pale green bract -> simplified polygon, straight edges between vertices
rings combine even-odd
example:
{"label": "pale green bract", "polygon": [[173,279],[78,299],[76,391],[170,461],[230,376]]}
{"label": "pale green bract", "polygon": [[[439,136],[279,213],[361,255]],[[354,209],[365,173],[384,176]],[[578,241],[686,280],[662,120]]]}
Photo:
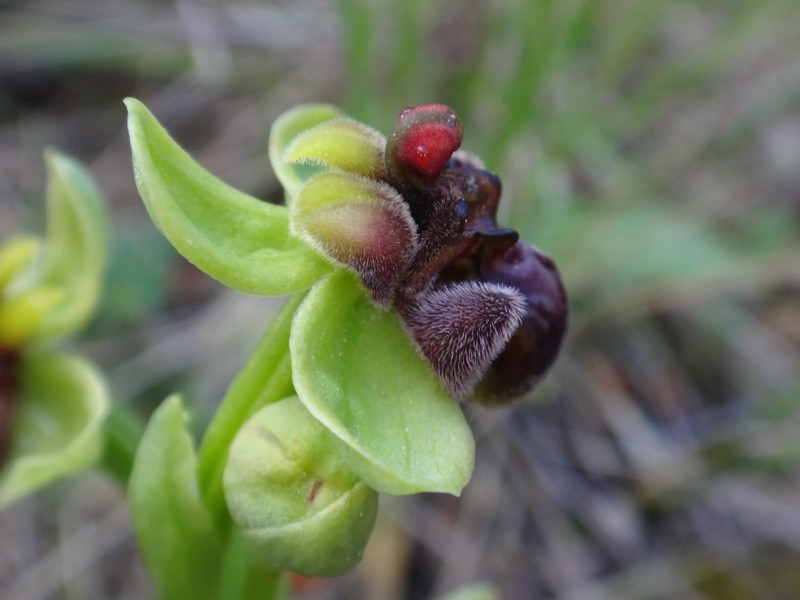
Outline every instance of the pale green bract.
{"label": "pale green bract", "polygon": [[200,500],[194,447],[186,429],[187,417],[179,396],[170,396],[153,414],[137,452],[129,484],[129,500],[138,542],[160,596],[164,598],[218,598],[221,572],[220,559],[224,542],[216,535],[210,515]]}
{"label": "pale green bract", "polygon": [[457,590],[443,597],[438,600],[501,600],[500,594],[490,584],[484,583],[467,586]]}

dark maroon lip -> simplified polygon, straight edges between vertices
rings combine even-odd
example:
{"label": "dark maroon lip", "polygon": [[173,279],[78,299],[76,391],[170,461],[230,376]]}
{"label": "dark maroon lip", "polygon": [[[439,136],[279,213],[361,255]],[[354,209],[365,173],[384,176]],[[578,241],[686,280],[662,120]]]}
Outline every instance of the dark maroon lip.
{"label": "dark maroon lip", "polygon": [[496,219],[503,189],[499,177],[483,168],[478,161],[458,152],[464,131],[452,108],[438,104],[407,108],[399,115],[386,146],[384,158],[388,183],[397,189],[410,210],[418,235],[418,248],[398,281],[392,299],[419,350],[426,357],[451,393],[461,399],[471,399],[490,404],[502,404],[528,395],[555,362],[568,326],[568,299],[554,260],[523,240],[514,229],[499,226]]}

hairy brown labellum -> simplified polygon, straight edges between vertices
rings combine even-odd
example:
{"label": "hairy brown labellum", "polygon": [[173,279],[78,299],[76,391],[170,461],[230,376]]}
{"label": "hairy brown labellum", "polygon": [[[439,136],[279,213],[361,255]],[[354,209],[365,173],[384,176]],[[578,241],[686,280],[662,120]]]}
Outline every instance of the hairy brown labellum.
{"label": "hairy brown labellum", "polygon": [[406,325],[424,356],[428,359],[449,390],[454,396],[462,398],[469,394],[481,375],[502,350],[519,326],[525,314],[525,299],[519,291],[506,285],[468,281],[447,286],[419,297],[414,305],[402,312]]}
{"label": "hairy brown labellum", "polygon": [[[531,391],[554,362],[566,330],[568,311],[566,294],[554,263],[550,258],[519,239],[518,233],[512,229],[500,228],[496,221],[502,187],[497,176],[481,168],[477,161],[458,153],[442,172],[433,188],[417,192],[427,199],[427,206],[436,207],[443,203],[461,207],[457,218],[447,218],[447,210],[433,207],[422,219],[420,225],[420,248],[428,249],[423,258],[418,255],[412,267],[406,292],[415,292],[424,297],[416,303],[428,309],[416,313],[410,330],[422,352],[431,363],[449,390],[459,396],[475,387],[472,399],[488,404],[506,403],[522,397]],[[507,328],[486,327],[477,324],[478,313],[474,322],[458,317],[465,306],[457,306],[455,313],[442,308],[434,318],[424,298],[427,293],[439,299],[439,292],[467,282],[501,284],[516,291],[524,299],[522,317]],[[491,352],[489,363],[476,359],[476,352],[466,350],[478,346],[478,340]],[[441,326],[440,322],[450,318],[455,330],[460,327],[466,331],[456,333]],[[455,364],[445,365],[445,349],[464,348],[463,352],[446,355]],[[443,339],[449,336],[473,340],[470,345]],[[452,228],[457,223],[460,233],[447,231],[448,222]],[[426,328],[423,322],[426,318],[437,326]],[[480,301],[473,297],[470,301],[477,306]]]}
{"label": "hairy brown labellum", "polygon": [[20,357],[17,349],[0,348],[0,466],[5,463],[10,448],[12,432],[12,422],[18,391],[18,377]]}

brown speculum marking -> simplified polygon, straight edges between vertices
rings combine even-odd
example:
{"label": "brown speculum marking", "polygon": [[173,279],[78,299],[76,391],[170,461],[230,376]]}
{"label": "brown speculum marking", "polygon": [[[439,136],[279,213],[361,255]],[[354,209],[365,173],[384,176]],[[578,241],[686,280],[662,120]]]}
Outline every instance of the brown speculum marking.
{"label": "brown speculum marking", "polygon": [[19,391],[19,376],[20,354],[16,348],[0,348],[0,467],[5,463],[10,449],[12,432],[12,423]]}
{"label": "brown speculum marking", "polygon": [[313,503],[317,495],[323,484],[323,480],[315,480],[309,493],[306,500],[309,504]]}

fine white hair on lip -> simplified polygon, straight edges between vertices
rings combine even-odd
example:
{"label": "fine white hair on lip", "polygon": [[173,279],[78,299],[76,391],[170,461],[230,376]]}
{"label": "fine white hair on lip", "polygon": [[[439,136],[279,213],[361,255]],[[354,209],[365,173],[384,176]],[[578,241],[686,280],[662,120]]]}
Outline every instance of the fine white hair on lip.
{"label": "fine white hair on lip", "polygon": [[494,359],[498,356],[521,323],[526,311],[526,300],[520,291],[507,285],[474,281],[466,281],[452,284],[421,296],[405,315],[405,323],[423,356],[430,362],[448,390],[456,397],[462,398],[469,394]]}

